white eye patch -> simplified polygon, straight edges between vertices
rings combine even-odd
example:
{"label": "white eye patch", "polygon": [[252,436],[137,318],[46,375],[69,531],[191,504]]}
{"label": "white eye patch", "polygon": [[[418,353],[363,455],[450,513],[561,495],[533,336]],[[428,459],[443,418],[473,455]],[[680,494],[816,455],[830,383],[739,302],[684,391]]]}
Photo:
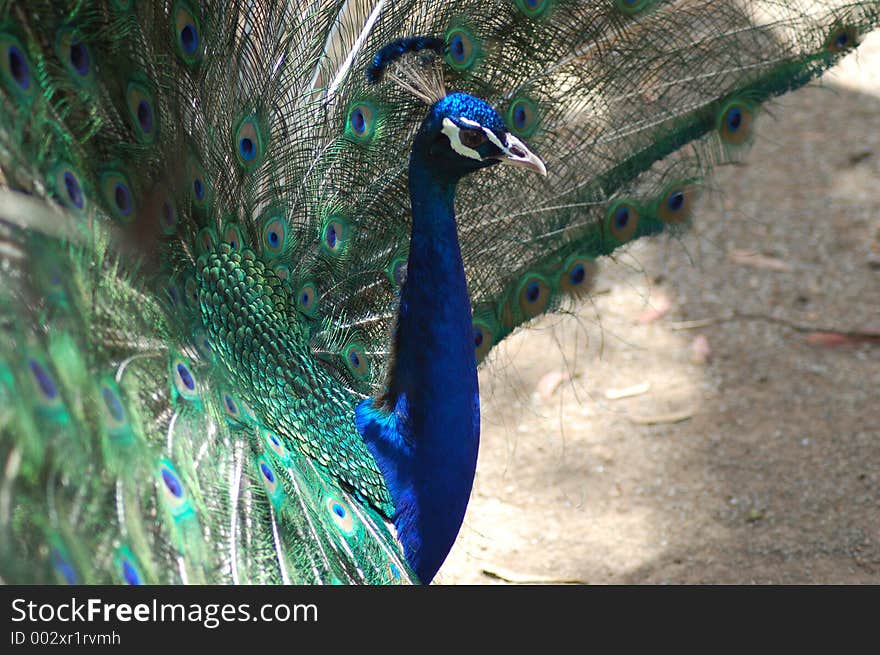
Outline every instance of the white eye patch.
{"label": "white eye patch", "polygon": [[[482,159],[478,151],[463,144],[461,139],[459,126],[448,118],[444,117],[441,132],[447,136],[454,151],[463,156],[469,158],[479,161]],[[461,117],[461,122],[478,129],[485,131],[478,123]]]}

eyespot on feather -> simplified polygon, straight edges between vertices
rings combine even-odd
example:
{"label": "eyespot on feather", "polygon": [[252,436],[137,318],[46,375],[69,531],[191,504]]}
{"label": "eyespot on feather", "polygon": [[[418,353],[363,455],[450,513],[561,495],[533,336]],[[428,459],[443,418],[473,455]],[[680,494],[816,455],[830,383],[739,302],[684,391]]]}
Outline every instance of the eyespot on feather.
{"label": "eyespot on feather", "polygon": [[156,482],[162,504],[173,517],[178,518],[192,511],[186,489],[176,469],[169,459],[162,458],[158,460],[155,472]]}
{"label": "eyespot on feather", "polygon": [[198,399],[199,395],[199,390],[196,378],[189,362],[180,356],[175,356],[170,359],[169,373],[171,378],[173,395],[188,401],[194,401]]}
{"label": "eyespot on feather", "polygon": [[200,254],[205,254],[213,252],[217,249],[218,239],[214,229],[210,227],[206,227],[199,230],[197,241]]}
{"label": "eyespot on feather", "polygon": [[234,150],[239,165],[248,170],[252,170],[258,167],[262,162],[267,140],[265,132],[255,116],[248,116],[240,121],[235,131],[233,139]]}
{"label": "eyespot on feather", "polygon": [[248,422],[247,417],[243,414],[242,405],[236,396],[226,389],[219,392],[219,401],[224,411],[227,420],[233,424],[244,424]]}
{"label": "eyespot on feather", "polygon": [[538,110],[537,106],[531,99],[524,97],[520,97],[515,99],[509,106],[506,117],[508,126],[519,136],[526,138],[530,137],[534,133],[538,126]]}
{"label": "eyespot on feather", "polygon": [[82,40],[81,36],[75,29],[67,28],[60,30],[55,40],[55,51],[56,55],[66,68],[72,80],[79,85],[91,84],[94,80],[94,58],[89,44]]}
{"label": "eyespot on feather", "polygon": [[198,18],[189,5],[183,1],[177,2],[172,13],[172,30],[175,48],[180,58],[189,66],[196,66],[204,55],[204,45]]}
{"label": "eyespot on feather", "polygon": [[696,186],[689,182],[678,182],[669,186],[660,197],[656,206],[656,215],[665,223],[674,225],[684,223],[692,216],[694,205],[698,197],[698,191]]}
{"label": "eyespot on feather", "polygon": [[263,254],[270,259],[280,256],[290,244],[290,238],[286,217],[277,209],[269,211],[263,220],[261,232],[262,237],[261,241]]}
{"label": "eyespot on feather", "polygon": [[223,237],[223,243],[228,244],[233,251],[241,251],[243,247],[241,230],[237,225],[229,224],[224,228]]}
{"label": "eyespot on feather", "polygon": [[118,386],[112,378],[105,376],[101,381],[99,388],[103,421],[105,426],[112,437],[123,437],[131,430],[126,409]]}
{"label": "eyespot on feather", "polygon": [[312,282],[307,282],[302,285],[297,293],[296,303],[299,310],[307,316],[312,317],[316,314],[318,306],[318,294],[316,286]]}
{"label": "eyespot on feather", "polygon": [[25,357],[25,363],[32,392],[31,398],[34,402],[39,413],[44,417],[60,423],[66,422],[68,417],[58,380],[45,359],[39,353],[31,352]]}
{"label": "eyespot on feather", "polygon": [[531,18],[535,18],[544,14],[553,3],[553,0],[515,0],[515,3],[522,13]]}
{"label": "eyespot on feather", "polygon": [[325,223],[321,233],[323,247],[326,252],[335,256],[339,256],[345,253],[348,247],[351,229],[347,220],[340,217],[330,217]]}
{"label": "eyespot on feather", "polygon": [[364,101],[360,101],[352,105],[347,116],[345,132],[348,136],[356,142],[362,144],[366,144],[372,139],[376,131],[378,116],[377,108],[371,103]]}
{"label": "eyespot on feather", "polygon": [[136,211],[135,198],[129,181],[126,175],[119,171],[113,170],[108,170],[101,175],[100,183],[104,200],[112,216],[123,223],[130,223],[134,218]]}
{"label": "eyespot on feather", "polygon": [[349,371],[357,378],[361,380],[365,380],[369,379],[370,373],[370,360],[363,347],[357,343],[350,343],[344,350],[342,354],[345,364]]}
{"label": "eyespot on feather", "polygon": [[481,363],[495,343],[495,336],[488,324],[478,320],[473,320],[473,334],[476,362]]}
{"label": "eyespot on feather", "polygon": [[126,101],[129,114],[129,119],[133,130],[139,141],[143,143],[153,143],[157,139],[159,123],[156,105],[153,95],[144,84],[137,82],[128,83],[126,94]]}
{"label": "eyespot on feather", "polygon": [[254,460],[256,472],[268,496],[270,501],[276,510],[280,508],[284,498],[284,490],[275,469],[265,456],[261,455]]}
{"label": "eyespot on feather", "polygon": [[333,524],[343,533],[349,536],[355,533],[357,525],[354,514],[348,504],[336,497],[330,495],[324,502],[325,509]]}
{"label": "eyespot on feather", "polygon": [[639,213],[635,206],[631,203],[626,201],[617,201],[610,206],[606,216],[606,222],[605,222],[607,233],[618,245],[626,243],[631,240],[638,230]]}
{"label": "eyespot on feather", "polygon": [[87,207],[87,200],[79,173],[67,162],[60,162],[54,167],[51,177],[54,194],[64,206],[75,211],[84,212]]}
{"label": "eyespot on feather", "polygon": [[445,40],[447,45],[447,50],[446,61],[455,71],[463,71],[473,67],[478,57],[480,48],[477,40],[470,31],[462,27],[456,27],[451,29],[447,32]]}
{"label": "eyespot on feather", "polygon": [[280,458],[282,462],[286,462],[289,457],[289,454],[281,438],[274,432],[267,430],[263,430],[262,433],[263,439],[266,446],[274,455]]}
{"label": "eyespot on feather", "polygon": [[577,297],[588,293],[592,287],[598,270],[598,265],[591,257],[578,255],[574,255],[567,260],[559,275],[559,288],[566,294]]}
{"label": "eyespot on feather", "polygon": [[262,481],[270,495],[274,495],[278,489],[278,480],[271,466],[264,460],[258,462],[258,468],[261,475]]}
{"label": "eyespot on feather", "polygon": [[742,101],[735,100],[725,104],[718,114],[716,129],[723,143],[732,146],[739,146],[747,144],[752,140],[754,129],[755,110],[751,105]]}
{"label": "eyespot on feather", "polygon": [[129,548],[125,546],[121,546],[117,550],[114,556],[114,568],[120,583],[130,585],[143,585],[145,579],[137,560]]}
{"label": "eyespot on feather", "polygon": [[526,319],[532,318],[544,312],[548,307],[550,299],[550,287],[546,281],[540,276],[533,274],[527,276],[521,281],[517,295],[519,309],[523,317]]}
{"label": "eyespot on feather", "polygon": [[837,26],[832,31],[826,41],[825,46],[826,51],[833,54],[849,51],[857,46],[860,40],[860,34],[857,28],[849,26]]}
{"label": "eyespot on feather", "polygon": [[406,277],[407,262],[407,258],[403,257],[396,257],[391,263],[386,270],[389,279],[392,285],[396,287],[401,287],[405,281]]}
{"label": "eyespot on feather", "polygon": [[7,88],[20,100],[29,102],[35,97],[37,85],[32,64],[22,43],[12,34],[0,32],[0,77]]}
{"label": "eyespot on feather", "polygon": [[187,165],[187,169],[190,182],[190,194],[194,208],[201,211],[208,209],[210,198],[210,186],[203,169],[201,165],[193,155],[188,160]]}

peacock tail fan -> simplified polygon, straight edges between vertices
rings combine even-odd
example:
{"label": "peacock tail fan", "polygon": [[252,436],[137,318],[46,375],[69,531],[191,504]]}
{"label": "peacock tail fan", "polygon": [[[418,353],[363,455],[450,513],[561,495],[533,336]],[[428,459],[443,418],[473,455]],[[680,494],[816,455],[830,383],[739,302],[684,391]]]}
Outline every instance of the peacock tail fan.
{"label": "peacock tail fan", "polygon": [[512,169],[462,182],[456,200],[460,244],[473,306],[475,359],[483,361],[494,345],[538,315],[563,308],[587,295],[599,258],[640,237],[687,228],[711,169],[738,159],[749,145],[762,102],[807,83],[848,51],[880,21],[880,3],[676,0],[284,1],[280,0],[158,1],[0,0],[0,565],[3,582],[130,583],[391,583],[415,581],[393,531],[394,506],[376,463],[353,425],[354,408],[363,398],[381,393],[399,289],[405,279],[410,221],[407,169],[410,146],[426,105],[393,81],[365,78],[375,53],[397,39],[423,34],[444,44],[439,60],[446,91],[463,91],[487,100],[547,163],[546,179]]}

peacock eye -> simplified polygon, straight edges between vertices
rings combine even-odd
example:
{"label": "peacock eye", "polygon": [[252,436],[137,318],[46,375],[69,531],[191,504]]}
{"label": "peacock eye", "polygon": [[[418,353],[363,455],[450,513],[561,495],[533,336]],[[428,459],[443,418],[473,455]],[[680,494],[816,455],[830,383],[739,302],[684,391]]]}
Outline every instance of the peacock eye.
{"label": "peacock eye", "polygon": [[460,140],[463,145],[469,148],[475,148],[486,142],[487,138],[484,132],[480,130],[468,130],[460,130]]}

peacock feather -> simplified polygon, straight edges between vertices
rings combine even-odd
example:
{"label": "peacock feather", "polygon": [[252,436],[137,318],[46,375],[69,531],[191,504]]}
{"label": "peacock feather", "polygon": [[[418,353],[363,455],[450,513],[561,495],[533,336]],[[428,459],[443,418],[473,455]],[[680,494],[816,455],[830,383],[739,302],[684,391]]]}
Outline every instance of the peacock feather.
{"label": "peacock feather", "polygon": [[458,532],[473,480],[479,437],[478,367],[494,346],[537,316],[576,305],[588,294],[600,258],[641,237],[687,229],[711,169],[742,157],[765,101],[810,82],[880,22],[880,1],[675,0],[278,1],[0,1],[0,463],[0,576],[7,582],[129,583],[427,583],[433,578]]}

